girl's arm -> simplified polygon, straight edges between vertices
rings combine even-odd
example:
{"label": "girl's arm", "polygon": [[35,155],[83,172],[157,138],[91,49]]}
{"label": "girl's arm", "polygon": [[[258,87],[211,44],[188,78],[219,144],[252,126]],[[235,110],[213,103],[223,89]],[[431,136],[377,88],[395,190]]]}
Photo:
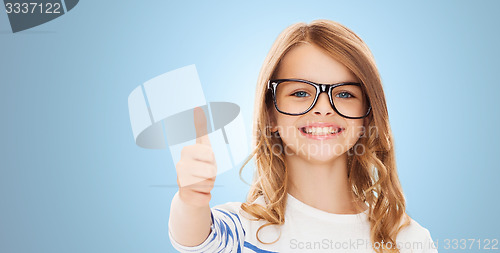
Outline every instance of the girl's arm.
{"label": "girl's arm", "polygon": [[215,157],[207,134],[207,122],[202,108],[194,108],[194,117],[197,138],[196,144],[184,147],[181,152],[181,160],[176,164],[177,178],[177,182],[179,186],[179,190],[174,196],[172,200],[169,221],[169,227],[171,235],[175,241],[184,246],[197,246],[206,240],[211,231],[211,226],[212,222],[209,204],[211,197],[210,192],[214,185],[217,169],[215,161]]}
{"label": "girl's arm", "polygon": [[182,199],[179,195],[180,192],[177,192],[172,199],[169,222],[169,226],[173,239],[180,244],[186,246],[196,246],[202,243],[207,238],[211,231],[211,211],[209,205],[199,206],[195,206],[185,202]]}
{"label": "girl's arm", "polygon": [[177,242],[171,232],[169,235],[172,246],[178,251],[182,253],[211,252],[227,253],[238,252],[242,252],[245,242],[245,230],[238,214],[240,209],[241,203],[237,202],[230,202],[225,204],[216,206],[211,209],[211,219],[212,221],[211,230],[204,242],[196,246],[185,246]]}

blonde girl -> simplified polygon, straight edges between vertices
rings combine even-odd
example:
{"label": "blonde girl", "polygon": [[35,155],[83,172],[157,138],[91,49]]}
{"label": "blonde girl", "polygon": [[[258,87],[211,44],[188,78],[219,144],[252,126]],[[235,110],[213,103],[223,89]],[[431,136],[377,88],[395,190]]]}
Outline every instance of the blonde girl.
{"label": "blonde girl", "polygon": [[289,26],[277,38],[265,60],[258,79],[255,99],[253,151],[242,168],[254,157],[256,170],[246,203],[232,202],[210,208],[209,203],[217,169],[215,160],[206,131],[206,120],[201,109],[195,109],[195,123],[198,137],[195,145],[184,147],[180,162],[176,165],[179,189],[172,200],[169,224],[169,234],[172,245],[181,252],[437,252],[429,231],[407,215],[405,200],[397,173],[394,148],[383,87],[373,56],[363,40],[345,26],[331,20],[316,20],[309,24],[299,23]]}

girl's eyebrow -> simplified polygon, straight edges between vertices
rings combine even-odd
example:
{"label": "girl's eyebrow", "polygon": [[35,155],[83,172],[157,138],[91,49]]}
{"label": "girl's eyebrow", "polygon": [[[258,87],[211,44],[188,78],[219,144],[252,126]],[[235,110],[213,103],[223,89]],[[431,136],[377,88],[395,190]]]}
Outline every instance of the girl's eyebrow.
{"label": "girl's eyebrow", "polygon": [[271,80],[288,79],[295,79],[307,81],[319,84],[328,84],[332,85],[332,84],[349,83],[361,83],[360,81],[356,80],[348,81],[330,82],[321,82],[311,81],[310,79],[297,77],[286,77],[282,78],[272,78]]}

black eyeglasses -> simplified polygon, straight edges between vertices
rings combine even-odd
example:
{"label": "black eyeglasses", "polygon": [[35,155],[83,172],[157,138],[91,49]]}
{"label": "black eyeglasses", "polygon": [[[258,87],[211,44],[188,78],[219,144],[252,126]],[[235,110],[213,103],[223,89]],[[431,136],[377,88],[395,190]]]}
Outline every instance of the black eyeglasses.
{"label": "black eyeglasses", "polygon": [[320,84],[305,80],[299,79],[275,79],[268,81],[267,89],[271,89],[275,107],[277,111],[284,114],[293,116],[302,115],[310,111],[316,105],[319,95],[324,92],[327,93],[333,110],[341,116],[350,119],[358,119],[366,117],[371,112],[371,107],[368,99],[361,87],[361,83],[351,82],[347,82],[335,84]]}

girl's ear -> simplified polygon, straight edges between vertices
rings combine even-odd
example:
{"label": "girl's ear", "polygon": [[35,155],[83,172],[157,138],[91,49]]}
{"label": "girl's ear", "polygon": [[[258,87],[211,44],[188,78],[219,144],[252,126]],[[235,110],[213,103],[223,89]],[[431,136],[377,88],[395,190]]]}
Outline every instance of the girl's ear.
{"label": "girl's ear", "polygon": [[277,132],[278,130],[277,124],[276,124],[275,120],[271,119],[270,122],[270,128],[271,132]]}
{"label": "girl's ear", "polygon": [[278,131],[278,127],[272,110],[270,110],[268,117],[270,124],[270,128],[271,132],[274,132]]}
{"label": "girl's ear", "polygon": [[369,113],[371,114],[369,115],[363,119],[364,121],[364,126],[370,127],[369,126],[369,125],[373,119],[373,113]]}

